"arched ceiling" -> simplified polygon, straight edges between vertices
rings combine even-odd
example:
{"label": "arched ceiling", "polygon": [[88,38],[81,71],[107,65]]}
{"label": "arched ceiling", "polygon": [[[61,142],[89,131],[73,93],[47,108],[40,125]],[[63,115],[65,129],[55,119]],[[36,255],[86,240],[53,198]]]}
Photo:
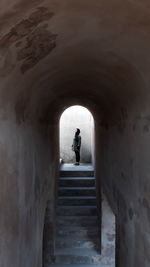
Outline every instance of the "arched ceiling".
{"label": "arched ceiling", "polygon": [[1,82],[0,91],[0,105],[8,108],[8,110],[14,108],[15,112],[20,114],[20,116],[35,117],[43,118],[52,114],[52,110],[58,113],[70,104],[82,104],[93,107],[98,108],[102,111],[118,105],[133,105],[145,99],[149,100],[149,89],[148,91],[150,62],[148,57],[150,50],[150,37],[149,33],[150,25],[150,5],[149,1],[126,0],[122,2],[119,0],[103,0],[99,1],[95,0],[50,0],[44,1],[40,0],[22,1],[3,0],[0,4],[0,27],[1,31],[0,40],[0,78]]}

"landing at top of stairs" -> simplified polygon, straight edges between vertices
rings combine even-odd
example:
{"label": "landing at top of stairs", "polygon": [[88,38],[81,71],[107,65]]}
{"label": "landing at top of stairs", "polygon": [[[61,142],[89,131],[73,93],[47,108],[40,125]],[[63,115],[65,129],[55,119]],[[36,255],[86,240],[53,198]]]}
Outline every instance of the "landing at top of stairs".
{"label": "landing at top of stairs", "polygon": [[93,177],[94,175],[94,169],[92,165],[90,164],[82,164],[78,166],[77,166],[73,164],[62,164],[60,168],[60,176],[63,177]]}
{"label": "landing at top of stairs", "polygon": [[60,171],[94,171],[93,165],[91,164],[83,164],[81,163],[78,167],[77,165],[65,163],[66,164],[62,164],[60,168]]}

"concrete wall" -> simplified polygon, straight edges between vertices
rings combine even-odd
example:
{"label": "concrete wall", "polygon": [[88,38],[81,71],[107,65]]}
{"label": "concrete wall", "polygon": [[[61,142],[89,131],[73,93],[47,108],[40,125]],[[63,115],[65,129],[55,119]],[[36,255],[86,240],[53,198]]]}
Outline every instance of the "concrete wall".
{"label": "concrete wall", "polygon": [[106,193],[115,212],[117,221],[117,251],[118,267],[150,267],[150,181],[149,177],[150,169],[150,137],[149,133],[150,125],[150,33],[149,1],[145,0],[122,1],[118,0],[85,1],[77,0],[59,0],[43,1],[7,0],[0,2],[0,109],[0,267],[42,267],[42,251],[43,235],[45,212],[48,204],[48,220],[51,226],[51,236],[53,236],[57,174],[58,170],[59,148],[58,121],[61,114],[68,106],[78,104],[89,108],[94,113],[96,134],[96,169],[97,181],[99,192],[102,181]]}
{"label": "concrete wall", "polygon": [[101,139],[103,140],[101,144],[101,172],[102,182],[112,207],[116,215],[117,221],[117,266],[141,266],[148,267],[150,263],[150,256],[149,252],[150,242],[150,230],[149,225],[150,221],[149,190],[149,180],[150,166],[149,162],[150,152],[150,137],[149,132],[150,128],[149,113],[145,112],[132,115],[126,111],[126,116],[124,116],[120,110],[120,118],[111,118],[111,122],[109,121],[107,125],[101,127]]}
{"label": "concrete wall", "polygon": [[64,162],[69,163],[75,162],[75,154],[72,150],[71,148],[76,128],[79,128],[81,132],[80,134],[81,136],[81,162],[84,163],[88,163],[92,162],[93,154],[93,149],[94,141],[93,143],[94,135],[94,123],[92,115],[87,109],[81,106],[73,106],[64,111],[60,119],[60,158],[62,158]]}
{"label": "concrete wall", "polygon": [[30,123],[23,122],[18,124],[13,116],[11,115],[12,119],[7,119],[1,120],[0,141],[0,171],[1,175],[0,180],[0,211],[1,215],[0,224],[0,267],[13,267],[20,266],[24,267],[31,266],[42,267],[43,233],[45,212],[48,199],[50,203],[49,207],[50,211],[50,216],[49,221],[51,224],[51,234],[53,230],[54,216],[53,209],[56,195],[54,194],[55,190],[55,182],[58,170],[57,165],[57,161],[58,155],[53,154],[52,143],[55,142],[57,147],[58,137],[55,141],[55,136],[50,135],[52,128],[56,134],[55,127],[50,127],[44,124]]}
{"label": "concrete wall", "polygon": [[[9,121],[9,123],[4,122],[1,126],[0,143],[0,152],[1,156],[0,160],[1,172],[1,185],[0,202],[1,211],[0,230],[1,241],[0,258],[0,266],[27,266],[26,264],[37,266],[41,266],[41,254],[42,242],[40,241],[42,237],[42,233],[44,213],[44,207],[46,199],[47,189],[44,184],[49,174],[50,169],[46,168],[44,172],[42,170],[43,166],[48,164],[49,158],[49,152],[45,147],[42,135],[38,134],[37,129],[29,125],[22,125],[18,127],[16,124]],[[45,157],[42,160],[42,155],[44,153]],[[44,129],[40,128],[42,132]],[[38,252],[39,257],[36,256]]]}

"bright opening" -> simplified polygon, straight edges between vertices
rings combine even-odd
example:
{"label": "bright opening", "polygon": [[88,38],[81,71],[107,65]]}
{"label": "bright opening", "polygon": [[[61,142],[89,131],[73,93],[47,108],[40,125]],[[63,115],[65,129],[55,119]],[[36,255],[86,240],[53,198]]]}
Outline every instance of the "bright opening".
{"label": "bright opening", "polygon": [[94,159],[94,120],[92,115],[90,111],[86,108],[82,106],[76,105],[68,108],[64,111],[60,119],[60,157],[63,161],[65,163],[74,163],[76,160],[76,156],[72,148],[73,141],[75,134],[76,128],[80,129],[81,142],[80,155],[81,157],[80,162],[83,163],[93,163]]}

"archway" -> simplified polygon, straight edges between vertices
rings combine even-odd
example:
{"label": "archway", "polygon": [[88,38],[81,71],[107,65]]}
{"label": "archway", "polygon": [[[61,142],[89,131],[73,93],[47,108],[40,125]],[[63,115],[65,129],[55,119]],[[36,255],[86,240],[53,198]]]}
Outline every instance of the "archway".
{"label": "archway", "polygon": [[88,109],[84,107],[79,105],[75,105],[68,108],[62,113],[60,120],[60,157],[64,163],[73,163],[74,161],[74,154],[71,148],[73,141],[74,135],[76,128],[79,128],[81,132],[82,139],[81,144],[81,163],[94,163],[94,157],[95,159],[94,150],[94,119],[91,113]]}
{"label": "archway", "polygon": [[[60,172],[60,177],[58,181],[58,193],[56,217],[56,233],[54,257],[51,258],[52,262],[62,264],[62,262],[66,264],[72,263],[72,261],[77,262],[79,258],[84,262],[90,263],[90,257],[85,250],[88,249],[90,255],[90,247],[93,247],[92,253],[94,253],[94,262],[99,261],[96,263],[100,266],[106,262],[111,264],[111,266],[115,267],[115,217],[104,195],[102,195],[102,200],[98,189],[100,185],[97,185],[95,177],[96,173],[94,172],[94,178],[91,174],[97,169],[95,167],[96,163],[95,159],[94,120],[92,114],[85,108],[81,106],[73,106],[66,109],[62,114],[60,120],[60,157],[62,158]],[[81,128],[82,140],[85,138],[85,142],[83,142],[83,148],[81,156],[81,166],[73,166],[74,159],[72,150],[71,149],[72,141],[76,127]],[[98,220],[97,226],[91,216],[96,215],[95,210],[97,210]],[[93,236],[98,239],[102,245],[98,246]],[[78,255],[78,249],[83,249],[83,255]],[[90,134],[87,136],[83,135],[90,129]],[[95,190],[96,192],[96,198],[91,192]],[[86,144],[88,144],[88,150],[85,149]],[[83,153],[88,152],[88,157]],[[88,168],[82,169],[82,168],[88,165]],[[91,191],[90,195],[86,193]],[[86,224],[90,222],[91,226]],[[86,182],[87,189],[85,186],[85,180]],[[82,241],[83,242],[84,250],[82,246]],[[67,168],[63,166],[67,164]],[[84,175],[82,171],[86,171]]]}

